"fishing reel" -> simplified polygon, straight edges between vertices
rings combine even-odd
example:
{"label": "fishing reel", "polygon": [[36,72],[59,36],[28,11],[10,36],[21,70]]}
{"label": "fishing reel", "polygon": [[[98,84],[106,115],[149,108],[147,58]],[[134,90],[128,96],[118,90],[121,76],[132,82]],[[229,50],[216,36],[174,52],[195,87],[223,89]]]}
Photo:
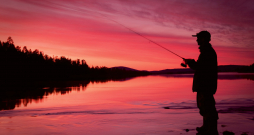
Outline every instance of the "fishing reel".
{"label": "fishing reel", "polygon": [[183,63],[182,61],[181,66],[186,68],[188,64],[195,63],[195,60],[193,59],[189,59],[181,58],[183,59]]}
{"label": "fishing reel", "polygon": [[187,66],[187,64],[184,58],[183,59],[183,63],[182,61],[181,66],[186,68]]}

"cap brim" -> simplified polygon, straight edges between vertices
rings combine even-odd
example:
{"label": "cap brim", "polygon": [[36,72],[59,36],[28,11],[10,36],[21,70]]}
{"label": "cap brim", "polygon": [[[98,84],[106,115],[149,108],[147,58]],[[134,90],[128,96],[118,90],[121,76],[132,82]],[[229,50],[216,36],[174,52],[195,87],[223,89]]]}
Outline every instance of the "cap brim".
{"label": "cap brim", "polygon": [[192,37],[197,37],[197,35],[192,35]]}

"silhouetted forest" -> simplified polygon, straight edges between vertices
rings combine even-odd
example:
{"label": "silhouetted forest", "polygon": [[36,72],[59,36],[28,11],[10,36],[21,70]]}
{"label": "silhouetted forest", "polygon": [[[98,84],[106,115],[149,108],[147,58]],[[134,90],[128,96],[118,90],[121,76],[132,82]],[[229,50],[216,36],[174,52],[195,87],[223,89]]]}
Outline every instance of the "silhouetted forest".
{"label": "silhouetted forest", "polygon": [[249,66],[242,67],[237,69],[237,72],[244,73],[254,73],[254,63]]}
{"label": "silhouetted forest", "polygon": [[142,71],[131,71],[122,69],[102,67],[89,67],[85,60],[76,59],[78,60],[72,60],[63,56],[59,57],[52,57],[45,54],[37,49],[33,50],[29,49],[25,46],[22,48],[19,46],[15,46],[13,41],[10,36],[5,43],[0,41],[0,74],[1,74],[0,78],[1,82],[6,84],[11,81],[33,81],[56,80],[90,80],[94,81],[99,80],[110,80],[119,79],[138,76],[144,75],[148,75],[148,72]]}

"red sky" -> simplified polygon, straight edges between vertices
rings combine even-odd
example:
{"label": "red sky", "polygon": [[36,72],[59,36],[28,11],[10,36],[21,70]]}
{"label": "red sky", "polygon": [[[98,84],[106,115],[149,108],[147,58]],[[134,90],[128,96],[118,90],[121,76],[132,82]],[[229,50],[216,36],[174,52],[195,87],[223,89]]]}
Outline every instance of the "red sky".
{"label": "red sky", "polygon": [[207,30],[211,33],[212,37],[211,43],[217,52],[219,65],[231,64],[248,65],[254,63],[254,1],[250,0],[241,1],[223,0],[216,1],[210,0],[109,0],[7,0],[0,0],[0,40],[5,42],[10,35],[14,39],[14,44],[22,47],[25,46],[33,50],[38,49],[51,56],[65,56],[72,59],[85,59],[89,66],[104,66],[108,67],[121,66],[125,66],[141,70],[159,70],[173,68],[180,68],[181,58],[178,57],[155,45],[111,20],[112,19],[156,42],[185,58],[192,58],[197,59],[199,52],[196,39],[190,36],[202,30]]}

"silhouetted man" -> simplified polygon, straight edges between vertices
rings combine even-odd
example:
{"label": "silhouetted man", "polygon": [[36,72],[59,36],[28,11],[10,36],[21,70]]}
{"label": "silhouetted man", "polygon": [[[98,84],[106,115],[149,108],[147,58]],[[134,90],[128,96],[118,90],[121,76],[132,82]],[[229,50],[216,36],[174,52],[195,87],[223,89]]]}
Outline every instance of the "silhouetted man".
{"label": "silhouetted man", "polygon": [[197,61],[193,59],[185,59],[186,64],[192,69],[195,70],[193,81],[193,86],[192,88],[193,92],[197,92],[197,105],[199,109],[200,113],[203,117],[203,126],[201,127],[197,127],[197,131],[198,131],[197,135],[218,135],[217,126],[218,115],[217,111],[215,107],[215,100],[213,96],[215,93],[217,89],[217,80],[218,76],[217,67],[217,55],[215,51],[212,47],[210,43],[211,37],[210,33],[207,31],[202,31],[194,35],[191,36],[196,37],[197,37],[197,42],[199,46],[200,52],[200,54]]}

